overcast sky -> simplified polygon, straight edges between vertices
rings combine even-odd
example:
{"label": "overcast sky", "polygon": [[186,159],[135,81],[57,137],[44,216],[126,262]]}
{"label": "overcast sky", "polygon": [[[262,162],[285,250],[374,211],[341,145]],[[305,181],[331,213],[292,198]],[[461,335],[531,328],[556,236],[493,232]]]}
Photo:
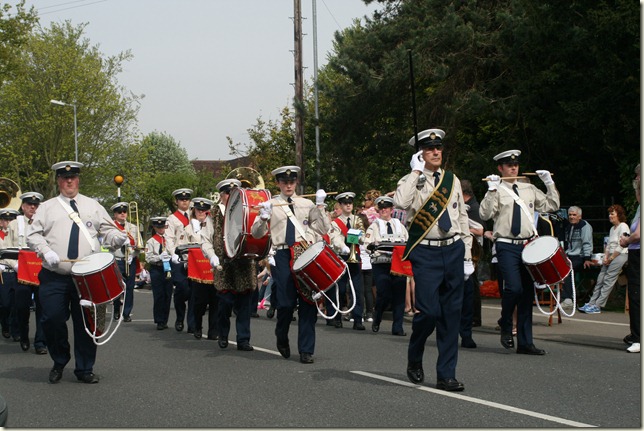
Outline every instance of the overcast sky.
{"label": "overcast sky", "polygon": [[[294,0],[27,0],[27,7],[33,5],[38,11],[42,27],[49,27],[50,23],[71,20],[73,25],[87,23],[86,35],[107,57],[131,49],[134,59],[124,64],[124,70],[117,78],[119,83],[135,94],[144,94],[139,115],[139,130],[144,135],[154,131],[165,132],[174,137],[188,153],[189,158],[204,160],[230,159],[226,136],[230,136],[234,142],[249,143],[248,131],[260,116],[265,120],[279,120],[279,112],[285,106],[291,106],[294,90],[294,28],[293,24]],[[317,22],[318,66],[323,66],[332,47],[333,33],[352,25],[354,19],[371,15],[377,6],[365,6],[361,0],[317,0]],[[312,83],[314,61],[312,0],[301,0],[303,21],[303,60],[307,82]]]}

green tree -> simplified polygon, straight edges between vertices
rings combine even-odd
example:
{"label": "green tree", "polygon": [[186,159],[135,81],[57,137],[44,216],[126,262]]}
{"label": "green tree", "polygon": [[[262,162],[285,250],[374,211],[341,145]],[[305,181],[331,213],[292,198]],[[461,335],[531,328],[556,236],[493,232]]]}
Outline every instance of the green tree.
{"label": "green tree", "polygon": [[25,8],[25,0],[21,0],[15,7],[15,14],[11,14],[11,4],[7,3],[0,3],[0,87],[13,79],[20,62],[20,53],[29,36],[32,29],[38,20],[37,15],[33,6],[27,11]]}

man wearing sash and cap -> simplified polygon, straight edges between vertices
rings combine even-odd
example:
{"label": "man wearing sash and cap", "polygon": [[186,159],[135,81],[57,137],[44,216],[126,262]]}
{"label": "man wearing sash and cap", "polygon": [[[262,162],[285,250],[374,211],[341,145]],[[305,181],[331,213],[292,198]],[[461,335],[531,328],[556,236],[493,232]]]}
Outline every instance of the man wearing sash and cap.
{"label": "man wearing sash and cap", "polygon": [[[479,214],[484,221],[494,219],[493,233],[499,269],[503,277],[502,304],[501,317],[498,321],[501,331],[501,345],[507,349],[514,349],[514,340],[512,334],[512,317],[515,307],[517,308],[517,354],[544,355],[546,351],[536,348],[533,343],[532,324],[532,306],[534,295],[534,286],[533,281],[522,260],[522,252],[525,245],[536,233],[534,225],[534,212],[556,212],[559,208],[559,194],[549,171],[545,170],[535,171],[548,189],[545,194],[534,185],[518,181],[514,178],[503,179],[498,175],[490,175],[486,177],[488,190],[480,205]],[[519,150],[509,150],[496,155],[494,159],[498,164],[497,168],[502,177],[516,177],[519,172]]]}
{"label": "man wearing sash and cap", "polygon": [[[2,325],[2,335],[6,338],[12,337],[14,341],[20,341],[21,336],[14,309],[14,299],[17,282],[17,259],[2,258],[0,262],[0,321]],[[0,249],[18,246],[9,228],[9,224],[18,217],[19,212],[13,209],[5,208],[0,210]]]}
{"label": "man wearing sash and cap", "polygon": [[[191,300],[193,304],[195,325],[193,336],[197,339],[201,339],[203,334],[202,321],[207,309],[208,311],[208,327],[207,336],[211,339],[215,339],[217,332],[216,316],[218,303],[210,266],[207,262],[201,249],[206,237],[210,236],[213,230],[212,219],[209,215],[214,201],[201,197],[192,198],[192,216],[189,225],[185,228],[189,244],[199,244],[199,249],[189,251],[190,256],[188,265],[195,265],[194,269],[189,267],[189,281],[191,292]],[[197,262],[203,260],[203,266]]]}
{"label": "man wearing sash and cap", "polygon": [[[174,305],[176,314],[175,329],[179,332],[183,331],[187,307],[187,317],[188,333],[193,333],[195,324],[194,313],[194,305],[192,300],[190,287],[187,276],[187,270],[183,262],[180,262],[179,257],[176,251],[176,246],[188,244],[189,240],[185,230],[191,221],[188,212],[193,191],[191,189],[183,188],[173,191],[173,195],[177,206],[177,210],[167,218],[166,239],[167,250],[171,257],[172,277],[175,288],[174,293]],[[186,308],[186,301],[188,304]]]}
{"label": "man wearing sash and cap", "polygon": [[378,246],[384,246],[388,243],[406,243],[408,239],[408,232],[399,219],[392,217],[394,206],[394,201],[391,197],[381,196],[375,199],[375,206],[378,210],[379,215],[366,231],[365,244],[371,253],[372,270],[377,292],[374,319],[372,323],[372,332],[379,332],[381,322],[386,306],[390,303],[393,317],[392,330],[392,335],[406,336],[403,326],[407,277],[401,274],[391,274],[392,264],[393,247],[388,250],[377,250]]}
{"label": "man wearing sash and cap", "polygon": [[166,223],[167,217],[151,217],[150,222],[154,230],[152,237],[147,241],[146,246],[145,258],[150,265],[150,269],[151,285],[153,297],[153,318],[158,330],[163,330],[168,328],[167,324],[169,319],[173,289],[170,261],[172,256],[168,253],[165,237]]}
{"label": "man wearing sash and cap", "polygon": [[[115,224],[119,230],[128,235],[129,243],[118,249],[111,251],[114,255],[119,269],[126,284],[125,303],[123,310],[123,320],[126,322],[131,322],[131,312],[133,308],[134,292],[134,287],[136,275],[136,270],[138,266],[138,256],[141,251],[137,249],[142,245],[135,242],[139,236],[138,227],[127,221],[129,205],[127,202],[119,202],[111,206]],[[114,320],[120,319],[121,300],[117,299],[114,304]],[[128,249],[126,254],[126,246]]]}
{"label": "man wearing sash and cap", "polygon": [[230,319],[234,308],[235,312],[237,350],[250,351],[254,350],[250,342],[251,305],[254,291],[256,287],[256,265],[253,259],[241,257],[234,259],[230,259],[226,256],[224,240],[224,226],[225,210],[231,191],[234,187],[241,187],[241,182],[236,179],[224,179],[217,184],[217,188],[220,194],[220,204],[212,211],[213,227],[204,237],[202,248],[214,271],[215,283],[218,301],[217,314],[218,344],[220,348],[224,349],[228,347],[228,340],[231,324]]}
{"label": "man wearing sash and cap", "polygon": [[70,161],[64,161],[53,165],[60,194],[42,203],[27,232],[27,245],[43,259],[43,266],[39,274],[40,286],[40,301],[42,308],[42,325],[45,335],[50,356],[54,363],[49,375],[49,383],[58,383],[62,377],[63,370],[71,358],[68,336],[67,321],[71,315],[73,321],[75,368],[74,373],[79,381],[86,383],[98,383],[98,377],[93,372],[97,348],[92,339],[86,332],[77,289],[70,274],[74,262],[100,250],[99,236],[103,237],[103,245],[112,248],[119,248],[128,242],[128,236],[115,227],[106,209],[95,200],[79,193],[79,178],[81,163]]}
{"label": "man wearing sash and cap", "polygon": [[324,203],[326,192],[321,189],[316,191],[315,204],[307,199],[299,197],[295,194],[300,170],[299,166],[283,166],[272,171],[280,190],[280,195],[260,204],[260,216],[256,217],[250,231],[254,238],[261,238],[270,231],[272,242],[275,248],[275,271],[271,273],[274,281],[274,291],[278,299],[276,333],[277,349],[284,358],[290,358],[290,348],[288,334],[295,308],[298,307],[298,348],[301,363],[309,364],[314,362],[315,336],[315,325],[317,318],[317,309],[315,304],[298,295],[298,291],[291,270],[294,262],[307,246],[321,240],[331,227]]}
{"label": "man wearing sash and cap", "polygon": [[[418,312],[413,316],[412,331],[408,351],[407,377],[414,383],[419,384],[425,379],[422,362],[426,339],[436,330],[436,341],[439,354],[436,365],[437,379],[436,388],[448,391],[463,391],[464,385],[456,379],[455,374],[458,356],[458,337],[465,279],[475,271],[471,259],[471,238],[469,234],[468,219],[459,179],[452,172],[441,169],[444,131],[439,129],[428,129],[411,138],[409,144],[421,149],[412,156],[410,166],[413,171],[399,181],[394,197],[397,207],[407,210],[410,221],[409,236],[403,259],[411,261],[415,284],[415,308]],[[423,184],[418,184],[421,174],[427,177]]]}
{"label": "man wearing sash and cap", "polygon": [[[329,237],[334,250],[347,263],[348,271],[337,281],[337,287],[329,290],[328,296],[332,298],[335,296],[334,290],[339,288],[340,308],[347,305],[347,285],[350,277],[353,284],[355,305],[351,312],[354,330],[365,330],[363,323],[363,309],[364,299],[362,273],[362,265],[359,246],[364,240],[365,227],[359,216],[353,214],[353,202],[356,194],[352,192],[344,192],[336,195],[336,200],[340,205],[341,213],[331,223],[332,228],[329,233]],[[359,243],[354,243],[356,262],[349,262],[351,245],[348,241],[352,238]],[[334,327],[342,328],[342,316],[339,312],[335,317]],[[327,299],[327,315],[335,310]]]}
{"label": "man wearing sash and cap", "polygon": [[[29,330],[30,310],[32,299],[32,292],[34,296],[36,323],[36,330],[34,340],[34,346],[36,354],[47,354],[45,337],[41,326],[40,319],[42,311],[39,302],[39,285],[23,284],[19,281],[16,285],[14,300],[14,311],[19,329],[21,343],[21,347],[24,351],[29,350],[30,345],[28,336]],[[34,192],[30,192],[20,195],[21,202],[20,214],[15,220],[11,221],[9,225],[10,234],[15,240],[16,246],[22,248],[27,248],[26,236],[28,227],[40,204],[44,199],[40,193]],[[16,265],[16,273],[19,271]],[[23,267],[23,271],[27,269]]]}

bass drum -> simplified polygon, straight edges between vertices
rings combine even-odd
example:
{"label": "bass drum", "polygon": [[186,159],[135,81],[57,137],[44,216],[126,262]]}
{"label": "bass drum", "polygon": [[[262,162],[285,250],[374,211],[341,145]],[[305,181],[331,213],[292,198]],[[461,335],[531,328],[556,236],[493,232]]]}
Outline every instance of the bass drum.
{"label": "bass drum", "polygon": [[260,260],[267,256],[270,249],[270,233],[258,239],[253,238],[250,232],[251,227],[259,213],[258,205],[271,199],[271,195],[270,191],[263,189],[246,189],[233,187],[230,192],[224,216],[224,242],[226,255],[231,259],[244,258],[250,258]]}

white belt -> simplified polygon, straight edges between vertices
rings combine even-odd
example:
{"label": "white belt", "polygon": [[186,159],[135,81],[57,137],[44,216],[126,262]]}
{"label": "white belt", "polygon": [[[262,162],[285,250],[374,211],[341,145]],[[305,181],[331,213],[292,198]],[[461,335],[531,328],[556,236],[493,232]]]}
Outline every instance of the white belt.
{"label": "white belt", "polygon": [[421,240],[419,244],[421,245],[438,247],[447,246],[452,244],[457,241],[461,239],[460,235],[457,234],[449,238],[441,240],[425,239]]}
{"label": "white belt", "polygon": [[507,243],[517,245],[523,245],[530,241],[533,237],[526,239],[518,239],[504,238],[500,237],[495,239],[495,242]]}
{"label": "white belt", "polygon": [[280,250],[289,249],[290,247],[289,245],[285,244],[281,245],[275,247],[276,250]]}

